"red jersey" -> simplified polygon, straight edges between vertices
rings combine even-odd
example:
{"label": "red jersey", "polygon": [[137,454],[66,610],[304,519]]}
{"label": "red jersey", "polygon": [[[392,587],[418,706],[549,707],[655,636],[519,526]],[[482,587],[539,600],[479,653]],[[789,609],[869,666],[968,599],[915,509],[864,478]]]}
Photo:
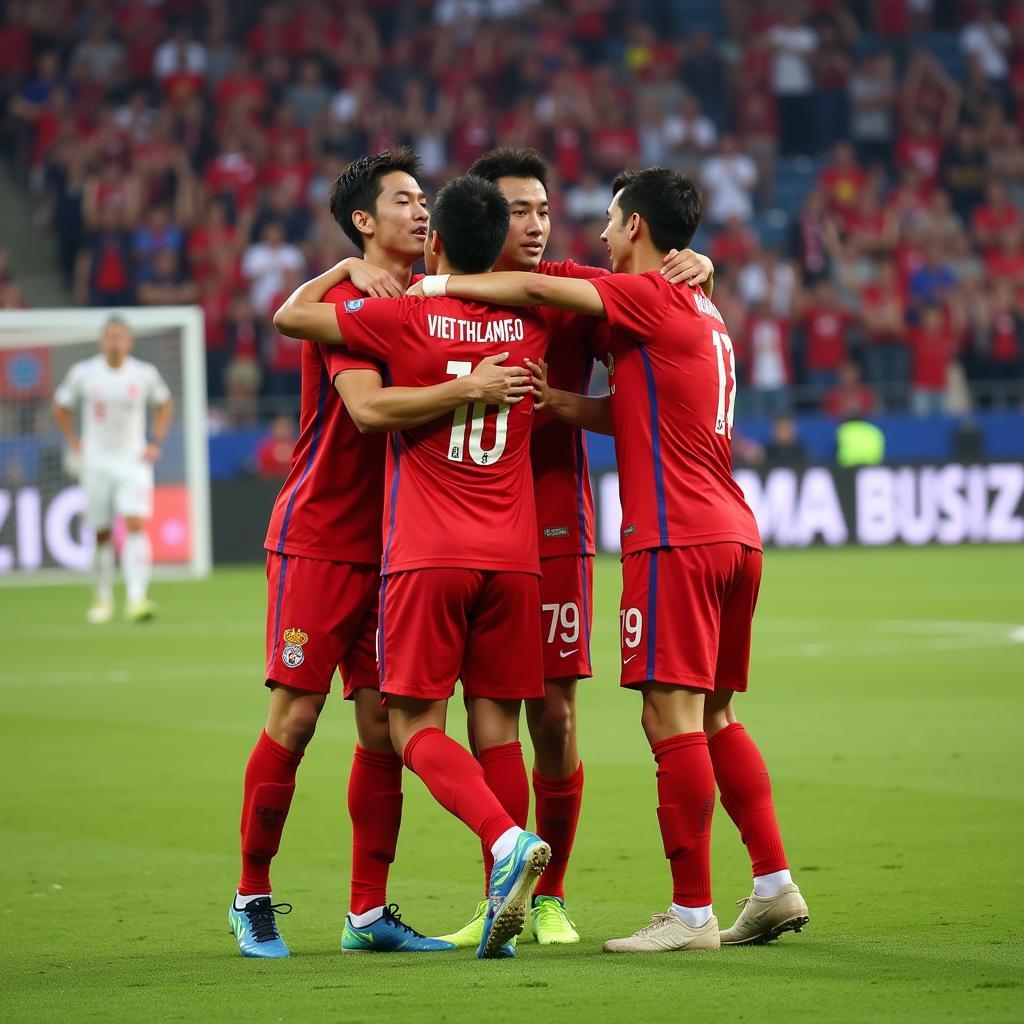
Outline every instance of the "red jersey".
{"label": "red jersey", "polygon": [[[386,434],[360,434],[331,383],[337,374],[350,369],[373,369],[381,372],[380,364],[337,347],[306,342],[302,342],[300,434],[294,448],[289,474],[274,504],[264,548],[279,553],[342,562],[375,565],[380,561]],[[324,301],[356,299],[362,294],[348,281],[328,291]]]}
{"label": "red jersey", "polygon": [[731,438],[736,382],[732,344],[720,313],[702,290],[671,286],[657,270],[638,275],[614,274],[592,281],[604,303],[610,330],[612,413],[623,515],[621,535],[623,555],[652,548],[731,542],[762,548],[756,521],[732,475]]}
{"label": "red jersey", "polygon": [[844,310],[836,308],[812,308],[805,313],[806,343],[806,364],[808,369],[817,370],[835,370],[846,360],[846,332],[850,325],[852,318]]}
{"label": "red jersey", "polygon": [[[594,513],[584,432],[544,412],[535,414],[531,444],[531,458],[538,518],[538,544],[541,558],[594,554]],[[607,323],[600,318],[581,316],[566,317],[566,327],[552,343],[547,356],[549,385],[554,388],[584,394],[588,392],[595,358],[601,358],[607,349]],[[580,265],[570,260],[555,263],[543,261],[537,271],[551,276],[590,279],[608,275],[608,270]]]}
{"label": "red jersey", "polygon": [[943,327],[934,333],[928,332],[921,328],[915,328],[908,332],[912,357],[911,382],[912,386],[921,390],[942,391],[947,387],[949,367],[957,344],[947,328]]}
{"label": "red jersey", "polygon": [[[388,447],[385,491],[383,576],[410,569],[446,567],[539,574],[536,516],[529,452],[533,412],[532,402],[524,401],[508,407],[464,406],[415,429],[392,433]],[[339,325],[347,347],[386,362],[392,384],[404,386],[431,386],[470,373],[481,358],[509,351],[508,365],[523,365],[527,357],[535,362],[546,354],[549,335],[556,338],[568,315],[555,309],[508,309],[449,297],[352,300],[336,306]]]}

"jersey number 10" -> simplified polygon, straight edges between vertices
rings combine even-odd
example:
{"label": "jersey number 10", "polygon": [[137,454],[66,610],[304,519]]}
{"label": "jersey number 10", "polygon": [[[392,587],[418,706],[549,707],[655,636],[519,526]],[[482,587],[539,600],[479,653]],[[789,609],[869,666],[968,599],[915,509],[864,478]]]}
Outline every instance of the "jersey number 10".
{"label": "jersey number 10", "polygon": [[[460,406],[454,410],[453,421],[448,448],[448,461],[464,462],[464,456],[467,418],[471,421],[468,446],[470,456],[475,464],[482,466],[492,464],[498,460],[504,452],[507,436],[507,428],[510,406],[506,405],[499,406],[496,417],[494,442],[491,448],[485,450],[482,446],[484,422],[487,407],[484,403],[474,402],[472,406],[472,414],[470,418],[468,404]],[[448,361],[446,373],[457,378],[469,375],[473,369],[471,361]]]}
{"label": "jersey number 10", "polygon": [[[715,329],[712,333],[712,342],[716,355],[718,374],[718,396],[715,429],[716,434],[725,435],[731,440],[735,409],[735,399],[737,386],[734,353],[731,338]],[[726,386],[731,379],[731,388],[726,396]],[[729,362],[726,369],[726,358]]]}

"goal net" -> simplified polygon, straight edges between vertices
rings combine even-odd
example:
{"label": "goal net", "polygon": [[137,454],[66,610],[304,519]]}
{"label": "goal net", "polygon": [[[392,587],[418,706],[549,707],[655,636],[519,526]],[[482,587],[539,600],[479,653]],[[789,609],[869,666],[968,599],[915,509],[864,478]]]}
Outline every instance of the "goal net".
{"label": "goal net", "polygon": [[[50,411],[54,392],[72,364],[95,355],[103,326],[113,314],[127,322],[135,337],[133,356],[156,365],[171,391],[174,404],[173,422],[155,469],[154,511],[149,527],[156,576],[205,576],[210,570],[210,528],[203,320],[197,307],[148,307],[144,308],[16,310],[0,312],[0,584],[89,570],[95,541],[83,518],[85,499],[80,483],[67,472],[63,441]],[[115,525],[115,542],[119,544],[123,523]]]}

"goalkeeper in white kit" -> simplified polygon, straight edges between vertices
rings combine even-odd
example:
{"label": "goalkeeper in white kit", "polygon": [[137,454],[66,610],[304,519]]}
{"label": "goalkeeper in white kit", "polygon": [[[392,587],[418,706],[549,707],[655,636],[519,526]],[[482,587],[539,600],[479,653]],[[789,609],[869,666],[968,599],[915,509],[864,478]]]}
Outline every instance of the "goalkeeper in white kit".
{"label": "goalkeeper in white kit", "polygon": [[[126,529],[121,558],[127,596],[125,615],[131,622],[152,619],[156,608],[147,596],[151,567],[151,548],[146,526],[152,512],[154,464],[159,457],[170,425],[172,410],[171,392],[155,366],[131,357],[134,338],[126,321],[112,316],[105,325],[99,341],[99,354],[71,366],[54,396],[54,417],[68,445],[72,464],[77,464],[86,499],[86,520],[96,537],[94,600],[86,615],[89,623],[107,623],[114,615],[113,589],[115,557],[112,535],[115,517],[122,516]],[[151,437],[146,439],[147,407],[155,406]],[[81,406],[81,433],[77,431],[74,412]]]}

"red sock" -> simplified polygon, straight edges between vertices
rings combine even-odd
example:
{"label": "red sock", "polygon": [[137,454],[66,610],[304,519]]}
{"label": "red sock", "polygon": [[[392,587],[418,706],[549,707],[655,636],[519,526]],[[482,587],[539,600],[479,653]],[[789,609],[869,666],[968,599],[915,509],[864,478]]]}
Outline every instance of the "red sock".
{"label": "red sock", "polygon": [[352,827],[353,844],[350,912],[361,914],[387,903],[386,892],[389,868],[394,861],[401,820],[402,802],[402,759],[392,753],[368,750],[356,745],[348,788],[348,806]]}
{"label": "red sock", "polygon": [[754,877],[786,869],[788,865],[773,804],[769,774],[765,763],[756,745],[740,723],[732,723],[714,735],[709,743],[715,778],[721,794],[722,805],[739,830],[743,842],[748,848]]}
{"label": "red sock", "polygon": [[680,734],[655,743],[651,746],[657,763],[657,781],[659,800],[658,814],[666,856],[669,860],[673,882],[673,902],[681,906],[704,907],[711,904],[710,856],[710,827],[715,798],[715,781],[705,732]]}
{"label": "red sock", "polygon": [[277,852],[295,787],[296,770],[304,754],[292,751],[273,740],[263,730],[252,752],[245,771],[241,825],[242,869],[238,890],[241,895],[271,893],[270,862]]}
{"label": "red sock", "polygon": [[[477,758],[482,768],[485,781],[515,824],[522,828],[526,827],[529,811],[529,786],[520,742],[516,741],[486,749],[478,754]],[[494,863],[489,843],[482,843],[485,889],[485,896],[488,889],[490,873]]]}
{"label": "red sock", "polygon": [[479,762],[464,748],[438,728],[425,728],[413,735],[406,744],[404,752],[405,765],[420,777],[439,804],[466,824],[489,849],[507,829],[515,827],[515,823],[487,785]]}
{"label": "red sock", "polygon": [[533,785],[535,797],[535,808],[536,832],[551,846],[552,854],[549,864],[537,883],[535,894],[553,896],[564,900],[564,881],[570,855],[572,851],[582,800],[584,777],[583,766],[581,762],[575,772],[566,779],[546,778],[533,771]]}

